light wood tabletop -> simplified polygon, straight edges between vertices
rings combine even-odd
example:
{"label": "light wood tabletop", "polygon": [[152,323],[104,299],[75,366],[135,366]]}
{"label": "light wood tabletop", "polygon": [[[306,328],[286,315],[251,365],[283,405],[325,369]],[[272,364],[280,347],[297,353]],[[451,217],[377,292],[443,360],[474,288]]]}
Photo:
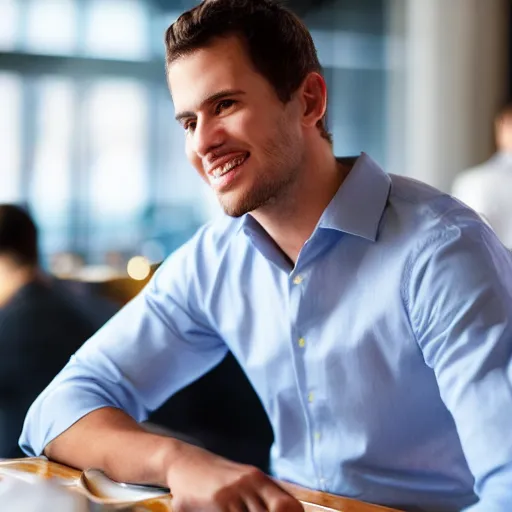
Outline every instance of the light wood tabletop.
{"label": "light wood tabletop", "polygon": [[[37,476],[46,479],[52,479],[72,490],[85,494],[91,499],[98,502],[112,503],[84,478],[84,472],[41,458],[24,458],[22,459],[8,459],[0,460],[0,480],[5,475],[15,476],[16,473]],[[277,482],[294,496],[301,501],[306,512],[400,512],[396,510],[384,507],[305,488],[285,482]],[[172,498],[170,494],[161,497],[148,499],[137,503],[137,510],[148,512],[172,512]]]}

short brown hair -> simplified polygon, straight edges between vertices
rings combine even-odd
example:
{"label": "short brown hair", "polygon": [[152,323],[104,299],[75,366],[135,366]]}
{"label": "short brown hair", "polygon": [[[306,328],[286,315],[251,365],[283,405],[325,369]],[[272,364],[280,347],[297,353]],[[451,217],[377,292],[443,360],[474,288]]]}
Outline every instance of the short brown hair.
{"label": "short brown hair", "polygon": [[[214,38],[235,34],[240,35],[247,45],[249,56],[255,68],[274,88],[279,99],[284,103],[288,102],[310,72],[322,73],[315,46],[310,33],[302,21],[293,13],[273,0],[204,0],[202,3],[181,15],[167,30],[165,36],[166,58],[166,67],[182,56],[208,45]],[[332,143],[331,135],[326,130],[325,115],[317,124],[323,138]]]}
{"label": "short brown hair", "polygon": [[38,242],[37,229],[32,219],[26,210],[17,205],[9,204],[0,204],[0,255],[5,255],[12,259],[17,265],[24,266],[36,266],[38,263]]}

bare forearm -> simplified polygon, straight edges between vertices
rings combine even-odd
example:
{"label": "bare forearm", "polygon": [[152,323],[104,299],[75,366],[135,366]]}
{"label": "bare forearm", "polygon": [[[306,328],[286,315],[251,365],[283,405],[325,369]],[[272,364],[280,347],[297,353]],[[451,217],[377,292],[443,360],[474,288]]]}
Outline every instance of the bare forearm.
{"label": "bare forearm", "polygon": [[81,469],[92,467],[103,469],[112,478],[119,481],[167,485],[166,475],[170,465],[177,456],[182,442],[169,437],[161,436],[147,432],[134,420],[121,410],[107,407],[92,412],[81,419],[47,445],[44,454],[51,459]]}
{"label": "bare forearm", "polygon": [[172,438],[160,436],[146,432],[131,418],[120,410],[105,407],[90,413],[48,444],[44,453],[50,458],[79,468],[94,467],[102,468],[111,478],[120,481],[169,485],[173,495],[173,510],[185,510],[214,509],[223,512],[246,510],[304,512],[300,503],[261,471],[253,467],[229,461],[200,448]]}

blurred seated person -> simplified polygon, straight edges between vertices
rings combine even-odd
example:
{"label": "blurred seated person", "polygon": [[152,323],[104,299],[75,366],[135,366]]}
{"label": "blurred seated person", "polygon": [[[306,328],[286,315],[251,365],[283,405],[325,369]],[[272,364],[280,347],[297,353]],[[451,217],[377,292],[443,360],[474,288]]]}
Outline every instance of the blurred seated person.
{"label": "blurred seated person", "polygon": [[495,135],[497,151],[489,160],[478,166],[460,173],[453,184],[452,194],[480,214],[494,230],[501,240],[508,248],[512,248],[512,101],[500,111],[495,120]]}
{"label": "blurred seated person", "polygon": [[101,323],[80,307],[70,294],[43,273],[39,266],[37,229],[29,215],[21,207],[0,203],[0,458],[7,458],[24,456],[18,446],[18,440],[27,410],[33,401],[65,364],[73,353],[100,327]]}

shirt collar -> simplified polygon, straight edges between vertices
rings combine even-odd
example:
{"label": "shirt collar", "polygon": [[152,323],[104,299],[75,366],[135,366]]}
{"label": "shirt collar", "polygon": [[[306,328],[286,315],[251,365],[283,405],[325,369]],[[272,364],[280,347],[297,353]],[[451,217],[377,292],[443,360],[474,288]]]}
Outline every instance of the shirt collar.
{"label": "shirt collar", "polygon": [[322,215],[318,224],[320,228],[332,229],[364,238],[374,242],[377,237],[378,227],[388,199],[391,185],[391,181],[389,177],[366,153],[362,153],[360,157],[354,158],[338,159],[342,162],[354,162],[353,167]]}
{"label": "shirt collar", "polygon": [[[341,163],[353,164],[352,169],[323,213],[317,227],[327,229],[331,229],[362,237],[372,241],[376,240],[378,227],[388,198],[391,185],[391,181],[388,175],[364,152],[358,157],[349,157],[337,158]],[[245,214],[240,220],[238,227],[236,231],[257,232],[262,229],[254,218],[249,214]]]}

